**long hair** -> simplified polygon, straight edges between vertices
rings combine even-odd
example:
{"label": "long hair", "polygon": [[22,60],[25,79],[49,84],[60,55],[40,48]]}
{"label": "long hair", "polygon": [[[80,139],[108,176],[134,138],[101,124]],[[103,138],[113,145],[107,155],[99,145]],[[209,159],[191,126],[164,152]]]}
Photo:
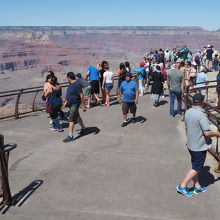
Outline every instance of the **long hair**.
{"label": "long hair", "polygon": [[109,69],[109,65],[108,61],[102,61],[101,66],[101,67],[104,71],[107,66]]}

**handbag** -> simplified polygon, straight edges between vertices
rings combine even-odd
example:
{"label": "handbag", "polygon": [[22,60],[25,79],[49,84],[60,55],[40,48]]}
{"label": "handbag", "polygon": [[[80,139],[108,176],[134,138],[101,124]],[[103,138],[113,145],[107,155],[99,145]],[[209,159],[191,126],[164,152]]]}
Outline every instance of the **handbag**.
{"label": "handbag", "polygon": [[52,108],[52,104],[47,104],[46,107],[46,112],[50,114],[53,113]]}
{"label": "handbag", "polygon": [[43,93],[42,100],[42,101],[46,101],[46,97]]}

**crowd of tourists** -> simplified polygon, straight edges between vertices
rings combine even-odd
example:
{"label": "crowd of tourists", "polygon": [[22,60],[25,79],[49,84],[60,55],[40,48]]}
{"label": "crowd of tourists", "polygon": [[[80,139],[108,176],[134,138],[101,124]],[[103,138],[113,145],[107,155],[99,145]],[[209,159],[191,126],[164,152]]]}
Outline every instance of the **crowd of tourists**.
{"label": "crowd of tourists", "polygon": [[[123,122],[120,127],[125,127],[131,122],[135,123],[136,117],[137,105],[139,101],[139,96],[143,96],[150,93],[155,107],[160,106],[160,99],[164,98],[166,89],[170,100],[170,117],[174,117],[177,115],[182,115],[182,101],[183,93],[187,87],[196,87],[200,88],[200,92],[194,95],[193,100],[195,106],[191,109],[187,110],[185,114],[186,129],[187,135],[187,144],[192,160],[192,168],[187,175],[183,182],[177,186],[177,191],[186,196],[194,195],[187,187],[188,183],[192,180],[195,183],[194,194],[206,191],[208,188],[200,186],[198,178],[199,173],[203,166],[206,157],[206,153],[211,144],[206,141],[212,137],[220,137],[220,133],[211,131],[207,117],[204,112],[203,107],[206,91],[203,87],[209,84],[209,80],[207,74],[208,71],[219,71],[219,64],[218,55],[210,45],[204,48],[203,52],[198,51],[194,54],[185,46],[179,50],[173,49],[172,51],[159,49],[160,50],[150,51],[139,64],[138,68],[131,68],[129,62],[120,63],[117,75],[113,73],[108,62],[104,61],[97,65],[92,65],[88,67],[85,77],[80,73],[75,74],[72,72],[67,73],[67,80],[69,84],[63,106],[70,108],[66,116],[62,110],[62,89],[58,82],[54,73],[49,70],[44,87],[44,96],[41,98],[47,102],[47,106],[46,110],[50,115],[50,129],[56,131],[61,132],[64,130],[58,120],[67,118],[69,123],[68,136],[62,141],[66,143],[74,140],[73,133],[75,124],[78,123],[81,127],[81,134],[87,131],[79,112],[80,106],[84,112],[92,107],[92,101],[97,105],[108,107],[111,105],[111,92],[114,86],[116,87],[118,103],[122,105]],[[174,101],[177,100],[177,111],[174,110]],[[118,78],[118,82],[116,86],[114,82],[116,75]],[[132,113],[132,118],[128,120],[128,113]],[[151,85],[151,92],[148,91]],[[216,76],[220,78],[220,73]],[[100,99],[100,91],[102,95]]]}

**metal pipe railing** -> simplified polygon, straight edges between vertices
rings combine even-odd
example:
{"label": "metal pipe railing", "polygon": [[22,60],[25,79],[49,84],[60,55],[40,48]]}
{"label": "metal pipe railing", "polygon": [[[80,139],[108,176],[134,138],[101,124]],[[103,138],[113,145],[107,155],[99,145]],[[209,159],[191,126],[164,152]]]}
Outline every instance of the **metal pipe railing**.
{"label": "metal pipe railing", "polygon": [[12,203],[12,199],[9,182],[8,173],[8,166],[10,151],[11,151],[17,147],[17,145],[15,144],[8,144],[4,145],[4,136],[0,134],[0,179],[1,189],[0,194],[2,195],[3,199],[2,203],[8,205]]}
{"label": "metal pipe railing", "polygon": [[[40,95],[43,91],[43,86],[39,86],[37,87],[27,88],[23,88],[19,90],[14,90],[10,91],[0,92],[0,101],[2,99],[7,102],[7,98],[12,100],[8,102],[11,104],[10,109],[8,108],[3,113],[3,107],[5,106],[1,106],[1,101],[0,104],[0,121],[1,119],[12,118],[19,119],[20,116],[26,114],[33,112],[44,110],[45,110],[45,102],[41,100],[41,96]],[[28,95],[33,96],[30,101],[30,103],[27,103],[27,99],[23,104],[27,105],[25,109],[19,109],[20,104],[21,100],[24,95]],[[65,82],[67,83],[60,83],[62,89],[68,87],[69,83]],[[116,83],[120,77],[116,76],[115,75],[114,79]],[[40,105],[36,106],[36,102],[37,98],[40,99],[40,100],[38,104]],[[136,74],[133,74],[133,77],[136,77]],[[10,105],[6,103],[6,107]],[[115,96],[117,94],[115,94],[111,96]],[[12,103],[13,100],[16,103]],[[11,110],[12,113],[9,113],[10,111]]]}
{"label": "metal pipe railing", "polygon": [[[198,93],[196,92],[201,92],[201,90],[206,90],[206,101],[204,104],[204,108],[206,111],[209,121],[215,126],[218,131],[220,131],[220,106],[214,106],[209,103],[209,96],[210,98],[209,90],[212,89],[220,87],[220,85],[216,84],[218,83],[217,79],[216,81],[209,81],[212,83],[217,83],[214,85],[209,85],[202,87],[196,88],[192,88],[186,87],[184,95],[183,100],[185,104],[186,108],[186,110],[192,106],[193,104],[193,94]],[[216,160],[220,163],[220,159],[219,144],[218,137],[216,140],[216,145],[215,147],[210,149],[209,152],[214,156]],[[199,83],[197,84],[201,84],[203,83]]]}

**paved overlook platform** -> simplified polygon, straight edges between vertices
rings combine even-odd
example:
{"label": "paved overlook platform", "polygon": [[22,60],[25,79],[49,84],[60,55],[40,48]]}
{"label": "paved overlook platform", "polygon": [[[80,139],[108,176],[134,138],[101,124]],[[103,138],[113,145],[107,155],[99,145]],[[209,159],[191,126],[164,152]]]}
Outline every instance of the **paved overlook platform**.
{"label": "paved overlook platform", "polygon": [[202,183],[209,186],[209,190],[203,194],[187,198],[177,193],[176,188],[190,167],[190,159],[185,144],[185,136],[182,122],[179,117],[173,118],[168,117],[168,103],[157,108],[153,107],[149,96],[141,97],[137,115],[147,118],[146,123],[131,124],[124,128],[120,127],[122,121],[120,105],[114,105],[109,108],[101,107],[92,108],[85,113],[81,113],[83,119],[89,130],[89,134],[78,139],[71,143],[65,144],[61,141],[67,134],[66,127],[64,133],[51,132],[48,127],[48,119],[46,113],[39,113],[14,121],[1,122],[0,131],[5,137],[5,142],[15,142],[19,146],[11,153],[10,162],[10,183],[13,196],[37,179],[43,181],[39,188],[19,207],[14,205],[8,209],[5,215],[1,215],[0,219],[43,220],[138,220],[183,220],[188,219],[203,220],[220,218],[220,180],[212,171],[216,164],[212,157],[208,156],[202,178]]}

